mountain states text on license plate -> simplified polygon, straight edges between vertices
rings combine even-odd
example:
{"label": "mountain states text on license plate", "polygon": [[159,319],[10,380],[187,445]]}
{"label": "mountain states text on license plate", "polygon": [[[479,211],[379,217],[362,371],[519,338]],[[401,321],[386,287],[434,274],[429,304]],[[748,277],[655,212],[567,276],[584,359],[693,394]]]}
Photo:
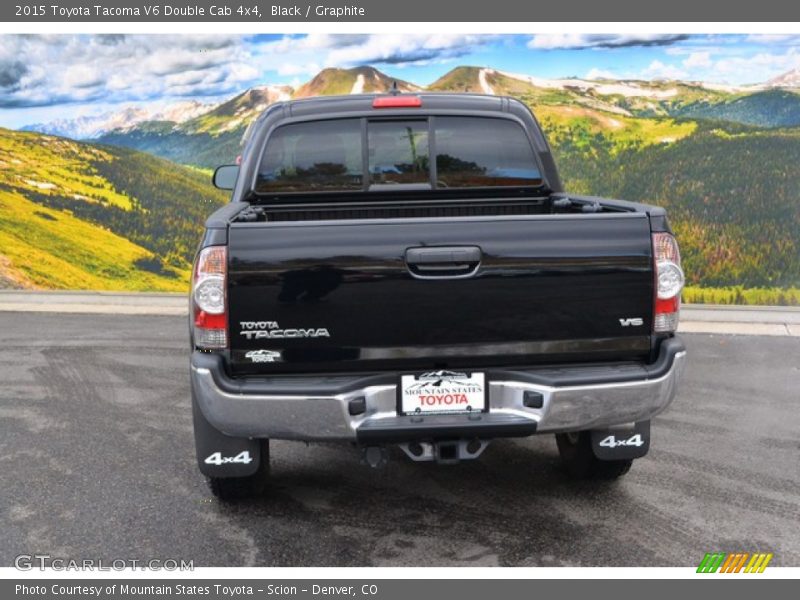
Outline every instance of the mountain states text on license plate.
{"label": "mountain states text on license plate", "polygon": [[467,373],[448,371],[437,371],[418,375],[402,375],[400,379],[399,412],[406,414],[423,413],[463,413],[486,410],[486,390],[484,373]]}

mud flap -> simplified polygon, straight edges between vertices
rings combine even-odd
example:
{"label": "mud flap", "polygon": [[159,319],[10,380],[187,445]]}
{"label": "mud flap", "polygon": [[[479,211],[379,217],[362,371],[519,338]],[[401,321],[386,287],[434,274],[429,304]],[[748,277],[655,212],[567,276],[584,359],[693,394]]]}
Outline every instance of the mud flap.
{"label": "mud flap", "polygon": [[643,421],[638,423],[612,427],[605,429],[591,431],[591,449],[598,460],[627,460],[639,458],[645,456],[649,450],[650,442],[650,421]]}
{"label": "mud flap", "polygon": [[243,477],[254,474],[259,468],[261,459],[260,440],[227,436],[212,426],[206,419],[193,399],[192,404],[194,431],[197,460],[200,471],[206,476],[219,478],[234,477]]}

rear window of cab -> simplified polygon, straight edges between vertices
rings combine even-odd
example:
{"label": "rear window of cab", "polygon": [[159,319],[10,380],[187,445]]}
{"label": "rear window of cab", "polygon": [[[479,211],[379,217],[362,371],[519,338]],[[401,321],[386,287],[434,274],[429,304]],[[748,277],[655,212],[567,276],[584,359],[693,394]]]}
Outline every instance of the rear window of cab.
{"label": "rear window of cab", "polygon": [[516,122],[501,118],[458,116],[437,116],[428,118],[364,120],[360,118],[312,121],[279,126],[269,137],[258,169],[255,191],[260,194],[364,191],[400,189],[433,189],[479,187],[515,187],[538,186],[543,182],[532,148],[524,129]]}

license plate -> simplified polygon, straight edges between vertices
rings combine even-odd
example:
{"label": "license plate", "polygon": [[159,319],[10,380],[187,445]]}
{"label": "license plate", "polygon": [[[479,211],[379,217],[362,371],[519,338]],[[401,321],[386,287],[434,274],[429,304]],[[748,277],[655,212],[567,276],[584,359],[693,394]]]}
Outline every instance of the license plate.
{"label": "license plate", "polygon": [[418,375],[404,375],[400,377],[398,412],[405,414],[427,414],[483,412],[487,410],[485,377],[484,373],[468,373],[448,371],[437,371]]}

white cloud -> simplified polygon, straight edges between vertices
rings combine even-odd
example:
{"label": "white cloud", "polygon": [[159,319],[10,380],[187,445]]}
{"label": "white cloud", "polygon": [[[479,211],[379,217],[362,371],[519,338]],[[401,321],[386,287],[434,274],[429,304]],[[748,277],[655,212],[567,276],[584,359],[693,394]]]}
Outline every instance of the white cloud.
{"label": "white cloud", "polygon": [[410,63],[443,59],[464,54],[487,38],[482,36],[472,35],[440,34],[428,35],[373,35],[359,44],[334,49],[327,54],[326,63],[330,66],[355,65],[369,63]]}
{"label": "white cloud", "polygon": [[313,62],[309,63],[297,63],[291,62],[289,63],[283,63],[278,66],[277,69],[278,74],[282,76],[297,76],[295,75],[311,76],[317,73],[321,69],[318,63]]}
{"label": "white cloud", "polygon": [[692,52],[684,59],[682,63],[687,69],[702,68],[708,68],[712,66],[711,53],[703,51],[705,52]]}
{"label": "white cloud", "polygon": [[800,49],[792,47],[785,52],[776,54],[764,52],[749,56],[737,56],[724,58],[716,61],[713,66],[714,70],[721,75],[735,76],[739,77],[743,74],[755,73],[759,75],[759,81],[774,76],[790,70],[800,68]]}
{"label": "white cloud", "polygon": [[101,72],[95,67],[80,63],[68,66],[61,76],[64,84],[70,87],[79,88],[84,88],[97,86],[101,84],[103,80]]}
{"label": "white cloud", "polygon": [[15,36],[7,34],[0,45],[0,107],[42,106],[73,102],[108,101],[144,101],[167,96],[213,96],[238,91],[242,84],[258,79],[260,72],[252,65],[251,56],[241,36],[219,35],[212,36],[112,35]]}
{"label": "white cloud", "polygon": [[490,36],[439,34],[408,35],[332,34],[313,34],[305,36],[285,36],[275,41],[256,40],[240,35],[63,35],[4,36],[0,49],[0,107],[11,108],[55,105],[74,102],[144,102],[163,97],[189,96],[193,97],[216,96],[237,92],[248,85],[263,83],[261,74],[274,71],[281,77],[311,77],[324,67],[351,67],[365,64],[390,65],[422,64],[447,61],[471,52],[477,47],[495,38]]}
{"label": "white cloud", "polygon": [[667,60],[653,60],[645,68],[637,70],[625,70],[614,72],[597,68],[592,69],[585,75],[587,79],[612,78],[610,79],[679,80],[704,81],[711,83],[759,83],[794,69],[800,69],[800,48],[793,48],[777,53],[763,52],[751,55],[743,54],[738,50],[718,57],[715,52],[705,50],[679,54],[670,52],[678,59],[682,58],[679,63],[673,64]]}
{"label": "white cloud", "polygon": [[687,72],[673,65],[663,63],[659,60],[653,60],[640,74],[643,79],[681,79],[687,77]]}
{"label": "white cloud", "polygon": [[777,45],[800,45],[800,35],[794,34],[753,34],[747,36],[746,41],[754,44]]}
{"label": "white cloud", "polygon": [[341,47],[353,46],[358,45],[369,39],[370,35],[366,34],[343,34],[339,35],[314,33],[304,36],[286,36],[277,41],[268,44],[270,52],[285,53],[293,53],[305,51],[311,51],[328,50]]}
{"label": "white cloud", "polygon": [[254,80],[260,76],[260,72],[252,65],[248,63],[243,63],[242,62],[230,64],[227,76],[227,81],[234,82],[245,82]]}
{"label": "white cloud", "polygon": [[[759,83],[794,69],[800,68],[800,35],[752,35],[743,39],[745,44],[733,45],[715,44],[699,46],[667,48],[666,54],[683,58],[680,64],[688,79],[720,83]],[[753,49],[753,44],[758,44],[758,49]]]}
{"label": "white cloud", "polygon": [[313,34],[303,37],[285,37],[277,41],[262,45],[257,51],[259,56],[268,62],[278,60],[276,55],[291,55],[291,65],[282,60],[273,68],[281,74],[290,75],[302,73],[309,74],[312,67],[350,67],[368,64],[382,64],[403,65],[445,61],[471,52],[478,46],[490,42],[495,37],[484,35],[434,34],[405,35],[393,34],[346,35]]}
{"label": "white cloud", "polygon": [[638,46],[667,46],[687,38],[688,36],[681,34],[537,34],[528,42],[527,46],[532,49],[572,49],[629,47]]}

